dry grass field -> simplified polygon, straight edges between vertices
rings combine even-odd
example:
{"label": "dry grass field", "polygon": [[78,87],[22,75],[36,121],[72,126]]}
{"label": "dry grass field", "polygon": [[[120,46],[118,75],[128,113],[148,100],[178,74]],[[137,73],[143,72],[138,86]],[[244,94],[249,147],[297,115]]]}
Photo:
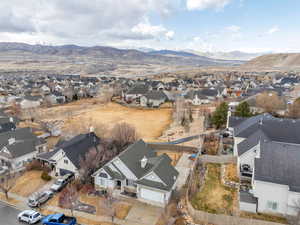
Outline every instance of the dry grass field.
{"label": "dry grass field", "polygon": [[204,185],[201,191],[197,193],[191,201],[193,206],[197,209],[206,211],[210,213],[221,214],[225,213],[226,214],[232,214],[236,210],[237,194],[236,190],[222,185],[220,176],[221,168],[219,164],[213,164],[209,163],[207,166],[208,171]]}
{"label": "dry grass field", "polygon": [[28,197],[29,196],[33,193],[38,190],[42,187],[48,182],[46,182],[43,180],[41,178],[42,171],[29,171],[25,173],[20,177],[16,180],[16,184],[15,185],[12,189],[11,192],[15,193],[24,197]]}
{"label": "dry grass field", "polygon": [[82,100],[72,103],[54,107],[41,109],[40,116],[43,121],[48,121],[59,120],[64,121],[63,130],[67,132],[75,129],[85,133],[89,124],[96,127],[103,125],[109,129],[118,123],[125,122],[132,125],[136,128],[140,138],[142,138],[147,141],[151,141],[156,140],[169,125],[171,122],[172,109],[167,108],[159,109],[141,109],[125,107],[115,103],[110,103],[105,105],[101,104],[97,104],[95,100],[90,99],[88,100]]}

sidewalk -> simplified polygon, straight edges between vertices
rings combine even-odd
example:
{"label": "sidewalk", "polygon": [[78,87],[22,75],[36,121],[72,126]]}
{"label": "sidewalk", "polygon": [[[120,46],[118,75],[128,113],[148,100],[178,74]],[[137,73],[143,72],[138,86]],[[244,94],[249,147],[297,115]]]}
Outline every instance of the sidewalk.
{"label": "sidewalk", "polygon": [[[90,220],[95,221],[95,225],[98,222],[106,222],[111,223],[111,217],[105,216],[99,216],[82,212],[76,211],[74,211],[74,216],[77,217]],[[119,220],[121,219],[114,218],[114,223],[120,225],[153,225],[155,221],[147,221],[143,220],[143,221],[140,220],[138,221],[134,219],[127,216],[124,220]],[[31,209],[27,206],[26,201],[27,203],[27,198],[18,195],[14,193],[9,193],[9,197],[19,201],[19,203],[15,205],[11,205],[20,210],[22,210]],[[42,207],[43,210],[47,210],[66,214],[70,215],[70,210],[61,208],[59,207],[51,206],[47,206]],[[6,203],[10,205],[12,204]]]}

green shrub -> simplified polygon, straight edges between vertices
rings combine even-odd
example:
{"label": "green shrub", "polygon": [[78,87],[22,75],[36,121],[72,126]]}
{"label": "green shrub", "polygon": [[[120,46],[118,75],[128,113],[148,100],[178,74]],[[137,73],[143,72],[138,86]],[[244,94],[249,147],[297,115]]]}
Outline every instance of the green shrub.
{"label": "green shrub", "polygon": [[48,173],[44,171],[41,175],[41,178],[45,181],[50,181],[52,178]]}

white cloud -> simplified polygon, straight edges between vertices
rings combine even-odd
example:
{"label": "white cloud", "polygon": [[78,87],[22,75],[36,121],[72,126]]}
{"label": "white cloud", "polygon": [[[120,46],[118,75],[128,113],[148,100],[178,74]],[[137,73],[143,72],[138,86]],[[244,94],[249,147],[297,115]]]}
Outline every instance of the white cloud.
{"label": "white cloud", "polygon": [[186,5],[188,10],[202,10],[212,8],[217,9],[221,9],[225,7],[225,6],[231,2],[231,0],[187,0]]}
{"label": "white cloud", "polygon": [[235,25],[232,25],[225,28],[228,30],[234,32],[238,32],[242,29],[240,27]]}
{"label": "white cloud", "polygon": [[268,34],[272,34],[277,32],[281,30],[280,29],[278,26],[274,26],[267,31]]}
{"label": "white cloud", "polygon": [[145,37],[150,39],[152,38],[159,39],[164,38],[168,40],[169,40],[173,39],[175,32],[170,30],[167,30],[164,26],[160,25],[151,25],[148,19],[146,19],[142,22],[141,22],[132,28],[131,31],[136,34],[139,34]]}
{"label": "white cloud", "polygon": [[28,0],[24,1],[16,0],[1,0],[0,9],[0,41],[11,40],[15,40],[32,43],[37,41],[44,42],[54,41],[54,44],[74,43],[84,45],[93,45],[111,43],[113,42],[118,43],[127,40],[145,40],[154,39],[161,35],[166,39],[170,39],[174,37],[174,32],[160,25],[143,24],[147,16],[152,13],[165,17],[171,13],[174,7],[174,0],[87,0],[62,0],[38,0]]}

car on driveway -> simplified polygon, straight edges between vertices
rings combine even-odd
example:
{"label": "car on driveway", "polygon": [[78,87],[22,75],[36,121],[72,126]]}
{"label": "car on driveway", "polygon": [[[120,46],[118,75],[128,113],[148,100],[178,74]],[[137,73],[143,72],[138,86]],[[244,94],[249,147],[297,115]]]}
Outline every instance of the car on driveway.
{"label": "car on driveway", "polygon": [[54,192],[58,192],[64,188],[68,183],[74,179],[74,174],[67,174],[65,175],[61,178],[57,179],[54,184],[50,187],[50,190]]}
{"label": "car on driveway", "polygon": [[40,213],[33,210],[25,210],[18,214],[18,220],[21,222],[25,222],[29,224],[34,224],[38,222],[42,219],[43,216]]}
{"label": "car on driveway", "polygon": [[53,192],[49,190],[45,191],[35,193],[28,198],[28,202],[27,203],[29,207],[38,207],[49,200],[49,199],[53,197]]}

